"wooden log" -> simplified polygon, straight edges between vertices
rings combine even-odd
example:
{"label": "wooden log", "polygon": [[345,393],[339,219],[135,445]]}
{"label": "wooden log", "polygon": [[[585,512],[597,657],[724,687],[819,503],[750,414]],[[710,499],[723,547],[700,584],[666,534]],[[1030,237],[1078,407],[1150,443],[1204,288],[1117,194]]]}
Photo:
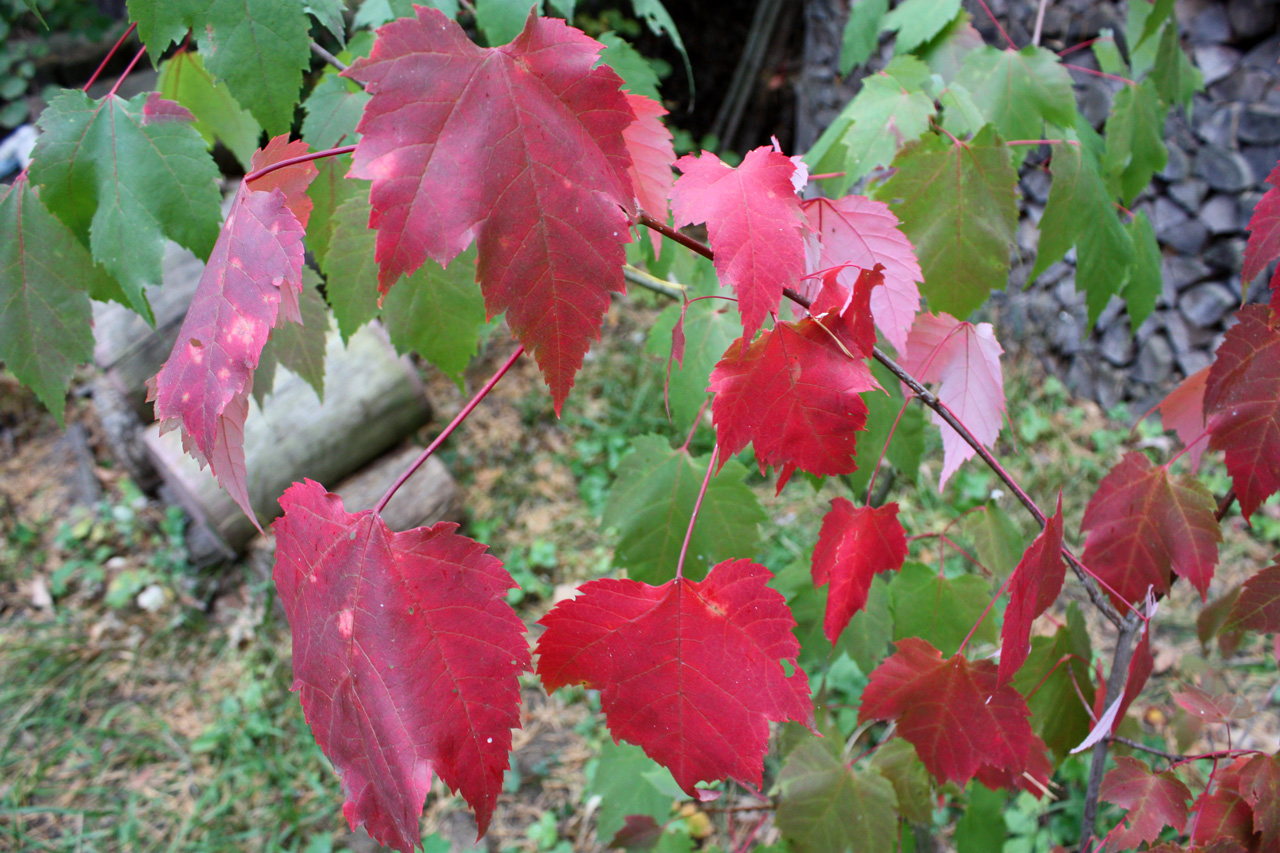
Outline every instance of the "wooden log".
{"label": "wooden log", "polygon": [[[245,428],[245,451],[250,501],[264,526],[280,514],[277,498],[291,482],[307,477],[328,485],[338,482],[404,440],[406,436],[427,422],[431,411],[415,369],[407,359],[398,358],[379,326],[366,326],[344,347],[336,331],[329,334],[326,356],[326,394],[323,403],[303,380],[280,367],[273,392],[262,409],[253,404]],[[223,548],[202,546],[196,554],[199,536],[188,538],[195,562],[209,562],[244,551],[256,529],[209,473],[182,451],[180,435],[176,430],[162,436],[154,424],[144,432],[143,442],[170,490],[198,526],[212,533]]]}

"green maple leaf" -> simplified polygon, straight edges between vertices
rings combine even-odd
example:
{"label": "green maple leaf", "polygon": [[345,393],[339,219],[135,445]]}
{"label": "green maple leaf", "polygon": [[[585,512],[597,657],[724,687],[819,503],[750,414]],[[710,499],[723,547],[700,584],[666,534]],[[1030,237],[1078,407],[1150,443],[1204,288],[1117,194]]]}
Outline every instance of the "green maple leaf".
{"label": "green maple leaf", "polygon": [[1064,143],[1055,146],[1051,169],[1053,180],[1048,201],[1040,225],[1040,242],[1031,275],[1032,280],[1053,263],[1062,258],[1071,245],[1077,245],[1076,288],[1086,294],[1090,321],[1094,321],[1113,295],[1120,293],[1125,284],[1133,257],[1132,240],[1120,221],[1113,198],[1107,189],[1087,146]]}
{"label": "green maple leaf", "polygon": [[475,0],[475,13],[476,25],[484,35],[487,43],[491,48],[510,43],[523,29],[532,7],[536,10],[537,15],[543,15],[543,0]]}
{"label": "green maple leaf", "polygon": [[155,119],[144,116],[145,93],[127,102],[111,95],[95,102],[82,92],[65,90],[51,101],[38,122],[43,130],[32,157],[31,179],[43,187],[42,200],[90,249],[93,256],[120,283],[129,305],[149,319],[151,311],[141,288],[161,283],[161,263],[166,236],[200,256],[207,257],[218,234],[221,215],[218,171],[200,135],[189,122],[178,119]]}
{"label": "green maple leaf", "polygon": [[345,342],[362,326],[378,315],[377,265],[374,259],[376,235],[368,226],[370,210],[367,194],[352,195],[340,203],[331,218],[332,228],[326,252],[321,259],[321,268],[327,281],[326,294]]}
{"label": "green maple leaf", "polygon": [[824,668],[843,652],[849,656],[864,673],[872,671],[885,656],[892,635],[893,625],[886,582],[879,575],[873,578],[864,608],[855,613],[834,647],[826,637],[824,623],[828,594],[828,586],[815,587],[812,580],[811,569],[807,561],[796,561],[777,573],[770,585],[784,595],[797,625],[795,633],[801,644],[801,651],[797,661],[807,670],[811,667]]}
{"label": "green maple leaf", "polygon": [[1002,848],[1008,833],[1004,815],[1008,794],[1004,791],[994,791],[975,781],[969,788],[969,801],[964,813],[956,825],[955,838],[957,853],[981,853]]}
{"label": "green maple leaf", "polygon": [[973,27],[971,13],[963,10],[954,18],[932,39],[916,51],[917,55],[927,63],[931,72],[941,77],[945,84],[949,86],[959,73],[965,59],[972,51],[982,48],[985,44],[980,33]]}
{"label": "green maple leaf", "polygon": [[905,819],[914,823],[927,824],[931,822],[933,811],[932,781],[927,769],[919,758],[913,745],[902,737],[896,737],[880,744],[870,761],[893,786],[897,798],[899,813]]}
{"label": "green maple leaf", "polygon": [[888,11],[889,5],[888,0],[854,0],[842,36],[842,43],[840,59],[840,75],[848,75],[853,68],[866,62],[879,43],[879,36],[883,20]]}
{"label": "green maple leaf", "polygon": [[961,0],[905,0],[884,18],[884,28],[897,31],[896,53],[900,54],[911,51],[937,36],[961,11]]}
{"label": "green maple leaf", "polygon": [[[910,405],[903,410],[902,384],[881,364],[872,361],[872,373],[885,391],[875,390],[865,392],[860,395],[868,410],[866,431],[858,435],[856,453],[858,468],[848,476],[848,483],[855,494],[863,494],[885,448],[885,441],[889,442],[885,458],[904,478],[906,482],[914,483],[924,452],[925,419],[923,408]],[[890,429],[894,428],[895,420],[897,424],[890,438]]]}
{"label": "green maple leaf", "polygon": [[17,379],[33,389],[40,400],[62,424],[67,389],[75,366],[93,357],[92,312],[88,290],[111,286],[107,276],[93,261],[71,232],[45,208],[24,174],[0,194],[0,358]]}
{"label": "green maple leaf", "polygon": [[346,38],[346,31],[344,15],[346,4],[345,0],[305,0],[305,10],[331,33],[340,44],[345,44]]}
{"label": "green maple leaf", "polygon": [[414,350],[463,388],[463,372],[478,349],[481,331],[486,321],[484,301],[476,280],[476,248],[474,244],[443,268],[430,258],[416,271],[396,283],[386,296],[383,320],[393,344],[401,354]]}
{"label": "green maple leaf", "polygon": [[[894,640],[917,637],[927,640],[945,656],[953,655],[985,609],[991,597],[989,585],[982,579],[972,575],[965,575],[952,579],[940,576],[936,570],[918,562],[908,561],[888,585],[894,617]],[[998,631],[994,614],[989,614],[974,634],[973,640],[997,643]]]}
{"label": "green maple leaf", "polygon": [[589,785],[590,792],[601,797],[596,836],[603,842],[611,839],[623,826],[627,815],[648,815],[661,825],[670,815],[674,799],[685,799],[667,769],[649,758],[640,747],[627,743],[614,743],[607,738],[601,748],[597,766]]}
{"label": "green maple leaf", "polygon": [[830,180],[828,192],[834,196],[845,193],[849,186],[878,166],[887,166],[903,145],[920,137],[928,128],[928,122],[934,111],[933,100],[921,91],[929,75],[927,67],[915,57],[901,56],[896,58],[880,73],[867,78],[858,94],[833,121],[806,154],[805,159],[813,172],[845,172],[844,177]]}
{"label": "green maple leaf", "polygon": [[361,138],[356,129],[365,107],[371,97],[352,81],[326,70],[302,106],[306,114],[302,126],[302,137],[316,151],[343,145],[355,144]]}
{"label": "green maple leaf", "polygon": [[1167,160],[1167,149],[1164,143],[1164,129],[1167,107],[1160,99],[1154,83],[1149,78],[1136,86],[1126,86],[1117,93],[1105,126],[1106,149],[1104,164],[1110,187],[1126,206],[1149,184],[1153,175],[1165,167]]}
{"label": "green maple leaf", "polygon": [[894,162],[897,172],[877,192],[877,197],[890,202],[902,223],[902,229],[915,248],[925,278],[921,290],[933,311],[945,311],[963,319],[985,302],[990,291],[1005,286],[1009,267],[1009,251],[1017,227],[1016,177],[1009,150],[989,125],[968,143],[956,143],[933,134],[903,149]]}
{"label": "green maple leaf", "polygon": [[309,20],[300,0],[214,0],[203,15],[196,30],[207,67],[255,117],[270,134],[286,133],[291,126],[304,71],[310,66]]}
{"label": "green maple leaf", "polygon": [[296,374],[310,385],[322,401],[324,396],[325,362],[326,346],[330,322],[328,309],[318,289],[320,278],[310,267],[304,266],[302,271],[303,289],[300,304],[303,324],[283,322],[273,330],[270,343],[280,364]]}
{"label": "green maple leaf", "polygon": [[161,56],[171,44],[185,37],[188,31],[195,28],[199,19],[209,7],[209,0],[128,0],[127,7],[130,19],[136,24],[138,36],[146,46],[153,64],[158,64]]}
{"label": "green maple leaf", "polygon": [[1000,578],[1009,577],[1020,561],[1028,544],[1014,520],[993,501],[988,501],[983,511],[973,513],[967,516],[963,526],[964,534],[973,541],[975,554],[985,567]]}
{"label": "green maple leaf", "polygon": [[[1027,698],[1033,732],[1041,737],[1059,762],[1065,759],[1071,750],[1084,739],[1092,727],[1089,709],[1083,705],[1076,691],[1077,685],[1090,707],[1094,700],[1094,688],[1089,669],[1091,646],[1084,619],[1075,603],[1068,604],[1066,623],[1051,636],[1033,636],[1028,658],[1013,679],[1013,686]],[[1072,655],[1068,663],[1058,664],[1065,655]]]}
{"label": "green maple leaf", "polygon": [[1152,224],[1144,211],[1138,211],[1131,222],[1126,226],[1133,250],[1132,264],[1122,294],[1127,304],[1131,330],[1135,332],[1151,313],[1163,290],[1161,262],[1162,256]]}
{"label": "green maple leaf", "polygon": [[849,767],[820,740],[814,738],[803,743],[788,755],[778,779],[779,799],[777,822],[793,850],[827,853],[850,850],[866,853],[889,853],[897,848],[897,800],[893,786],[875,768]]}
{"label": "green maple leaf", "polygon": [[351,154],[315,161],[319,173],[307,189],[314,206],[307,226],[306,243],[323,270],[335,225],[334,213],[349,198],[361,198],[365,200],[365,212],[367,217],[368,205],[369,181],[345,178],[351,164]]}
{"label": "green maple leaf", "polygon": [[[708,462],[707,456],[694,458],[685,451],[672,449],[664,438],[650,434],[633,440],[633,452],[622,460],[603,515],[604,525],[617,528],[619,536],[613,563],[628,570],[628,577],[648,583],[662,583],[673,578],[679,555]],[[752,490],[743,482],[748,475],[746,467],[730,459],[710,481],[689,546],[683,575],[693,580],[701,580],[709,567],[724,560],[752,556],[759,540],[758,525],[767,518]]]}
{"label": "green maple leaf", "polygon": [[599,35],[598,40],[606,47],[600,52],[599,62],[612,68],[622,79],[626,90],[632,93],[645,96],[659,102],[662,100],[659,91],[659,78],[652,65],[628,42],[612,31]]}
{"label": "green maple leaf", "polygon": [[971,93],[973,101],[1004,138],[1014,140],[1039,138],[1046,122],[1062,127],[1073,127],[1076,120],[1076,110],[1071,78],[1057,56],[1044,48],[1029,46],[1019,51],[1009,49],[1001,50],[988,46],[968,53],[956,81]]}
{"label": "green maple leaf", "polygon": [[1181,106],[1189,111],[1194,94],[1203,89],[1203,76],[1200,70],[1194,67],[1180,44],[1176,25],[1165,26],[1159,42],[1154,64],[1149,77],[1164,103]]}
{"label": "green maple leaf", "polygon": [[184,51],[176,54],[161,65],[157,87],[162,97],[176,102],[187,108],[195,117],[194,127],[211,147],[218,139],[228,148],[246,170],[250,167],[251,157],[258,147],[262,128],[249,112],[243,109],[223,83],[216,81],[206,69],[200,56],[190,51]]}

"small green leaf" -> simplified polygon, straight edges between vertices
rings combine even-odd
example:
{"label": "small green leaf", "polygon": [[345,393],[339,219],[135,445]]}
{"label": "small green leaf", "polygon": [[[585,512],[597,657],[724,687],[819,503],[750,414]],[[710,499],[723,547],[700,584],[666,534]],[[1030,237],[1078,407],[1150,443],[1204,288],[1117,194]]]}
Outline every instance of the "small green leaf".
{"label": "small green leaf", "polygon": [[1170,25],[1165,27],[1159,42],[1154,64],[1149,79],[1153,82],[1164,104],[1181,106],[1185,111],[1189,111],[1194,94],[1204,89],[1202,72],[1193,66],[1190,59],[1181,46],[1176,26]]}
{"label": "small green leaf", "polygon": [[897,848],[897,804],[894,788],[875,768],[848,768],[815,737],[795,748],[787,758],[778,779],[779,800],[777,824],[797,853],[838,853],[849,849],[864,853],[890,853]]}
{"label": "small green leaf", "polygon": [[215,81],[212,75],[206,70],[199,54],[189,51],[174,54],[161,65],[157,87],[162,97],[176,102],[187,108],[195,117],[195,128],[211,147],[217,139],[222,142],[248,171],[252,155],[258,149],[262,128],[249,112],[243,109],[223,83]]}
{"label": "small green leaf", "polygon": [[486,321],[485,305],[475,276],[476,250],[474,244],[443,268],[433,260],[427,259],[417,271],[396,283],[386,296],[383,319],[392,343],[401,354],[414,350],[463,388],[463,373],[478,349],[481,330]]}
{"label": "small green leaf", "polygon": [[[924,452],[925,421],[922,407],[909,405],[903,410],[902,384],[881,364],[872,361],[872,373],[885,391],[871,390],[860,395],[868,409],[866,431],[857,436],[857,469],[849,475],[849,483],[854,494],[863,495],[888,440],[889,444],[885,458],[909,482],[914,483]],[[889,432],[897,421],[891,440]]]}
{"label": "small green leaf", "polygon": [[909,52],[933,38],[962,11],[960,0],[905,0],[884,18],[884,28],[897,31],[896,54]]}
{"label": "small green leaf", "polygon": [[665,823],[671,812],[674,798],[649,782],[646,774],[660,774],[670,780],[670,786],[676,786],[669,771],[646,756],[642,749],[628,743],[614,743],[607,738],[600,751],[599,761],[589,787],[590,792],[601,797],[596,836],[603,840],[611,839],[624,824],[626,815],[649,815],[660,824]]}
{"label": "small green leaf", "polygon": [[935,134],[927,134],[919,143],[906,146],[894,161],[897,171],[877,192],[877,197],[890,202],[902,223],[902,230],[915,246],[925,279],[921,289],[933,311],[944,311],[963,319],[985,302],[991,290],[1006,286],[1009,266],[1009,251],[1017,228],[1016,177],[1009,149],[1002,143],[992,127],[986,127],[969,143],[954,143]]}
{"label": "small green leaf", "polygon": [[1104,73],[1120,76],[1128,76],[1129,69],[1116,44],[1113,30],[1109,28],[1104,28],[1099,31],[1098,37],[1091,46],[1100,68]]}
{"label": "small green leaf", "polygon": [[[863,673],[870,673],[885,658],[893,632],[893,623],[888,584],[882,576],[875,576],[872,581],[865,607],[854,615],[840,637],[835,650],[836,656],[841,651],[846,652]],[[825,599],[822,603],[825,615]],[[827,587],[822,587],[824,596]]]}
{"label": "small green leaf", "polygon": [[160,58],[170,44],[185,37],[188,31],[195,27],[198,19],[205,13],[209,4],[208,0],[128,0],[127,5],[130,19],[136,24],[138,36],[146,46],[153,64],[158,64]]}
{"label": "small green leaf", "polygon": [[[1141,31],[1137,39],[1133,43],[1134,49],[1141,48],[1173,14],[1175,9],[1175,0],[1152,0],[1144,4],[1147,7],[1141,21]],[[1131,37],[1134,29],[1131,27],[1129,33]]]}
{"label": "small green leaf", "polygon": [[968,54],[985,46],[981,35],[972,24],[972,17],[968,11],[962,10],[945,28],[926,44],[920,47],[915,53],[927,63],[931,72],[939,76],[946,85],[950,85],[959,73]]}
{"label": "small green leaf", "polygon": [[879,36],[884,18],[889,8],[888,0],[854,0],[842,36],[842,43],[840,61],[840,75],[847,75],[855,67],[864,64],[879,44]]}
{"label": "small green leaf", "polygon": [[47,210],[24,174],[20,175],[11,186],[0,189],[0,296],[0,359],[17,379],[31,388],[62,425],[66,394],[75,366],[93,358],[92,310],[87,290],[106,285],[107,276],[62,222]]}
{"label": "small green leaf", "polygon": [[1135,86],[1126,86],[1117,93],[1105,126],[1106,152],[1104,162],[1110,188],[1121,197],[1122,203],[1129,207],[1133,200],[1150,182],[1153,175],[1165,167],[1167,160],[1167,150],[1164,143],[1164,129],[1167,107],[1160,99],[1153,81],[1148,79]]}
{"label": "small green leaf", "polygon": [[1007,140],[1039,139],[1046,122],[1062,127],[1073,127],[1076,120],[1075,100],[1071,79],[1055,54],[1043,48],[1029,46],[1019,51],[986,47],[968,53],[956,82],[970,91],[977,106]]}
{"label": "small green leaf", "polygon": [[337,207],[332,216],[332,230],[327,252],[321,260],[321,267],[327,281],[326,294],[344,340],[348,340],[363,325],[378,315],[377,267],[374,258],[376,235],[368,226],[370,208],[367,195],[350,196]]}
{"label": "small green leaf", "polygon": [[[1034,732],[1041,737],[1059,762],[1065,759],[1071,750],[1085,738],[1093,725],[1089,708],[1094,701],[1095,692],[1089,669],[1092,654],[1088,632],[1078,606],[1073,602],[1068,605],[1066,623],[1051,636],[1032,637],[1030,655],[1013,679],[1013,686],[1026,697],[1031,714],[1030,721]],[[1068,655],[1068,661],[1060,663]]]}
{"label": "small green leaf", "polygon": [[1131,330],[1136,333],[1137,328],[1150,316],[1163,289],[1161,264],[1162,254],[1158,245],[1152,224],[1144,211],[1138,211],[1127,227],[1133,251],[1133,261],[1122,294],[1127,303]]}
{"label": "small green leaf", "polygon": [[352,81],[342,77],[333,71],[326,71],[302,105],[306,114],[301,130],[303,138],[315,151],[358,142],[360,137],[356,129],[365,107],[371,97]]}
{"label": "small green leaf", "polygon": [[964,534],[973,541],[977,557],[987,569],[1002,579],[1010,575],[1019,563],[1028,544],[1014,520],[993,500],[987,502],[983,511],[972,513],[966,517],[963,526]]}
{"label": "small green leaf", "polygon": [[346,5],[345,0],[305,0],[306,11],[331,33],[340,44],[345,44],[346,34],[344,15]]}
{"label": "small green leaf", "polygon": [[905,819],[914,823],[927,825],[931,823],[933,811],[932,782],[929,773],[919,758],[913,745],[902,737],[895,737],[881,744],[871,758],[871,762],[892,785],[895,791],[900,814]]}
{"label": "small green leaf", "polygon": [[600,62],[612,68],[623,80],[625,89],[634,94],[643,95],[661,103],[658,77],[652,66],[631,44],[615,33],[607,31],[597,38],[606,47],[600,54]]}
{"label": "small green leaf", "polygon": [[[908,561],[889,585],[889,589],[894,617],[894,640],[916,636],[929,642],[945,656],[954,655],[990,601],[991,591],[987,582],[975,576],[966,575],[951,579],[940,576],[935,570],[918,562]],[[998,635],[995,612],[991,612],[983,621],[972,639],[996,644]]]}
{"label": "small green leaf", "polygon": [[632,0],[632,8],[638,18],[644,21],[649,30],[656,35],[669,37],[682,58],[691,95],[695,93],[692,67],[686,49],[674,22],[660,0]]}
{"label": "small green leaf", "polygon": [[510,43],[523,30],[532,8],[536,8],[536,14],[541,15],[543,11],[543,0],[475,0],[475,16],[477,26],[484,35],[487,43],[491,48]]}
{"label": "small green leaf", "polygon": [[324,396],[325,364],[326,345],[330,323],[328,309],[318,289],[320,278],[310,267],[303,265],[303,290],[300,301],[303,324],[283,322],[274,329],[270,341],[279,364],[296,374],[311,386],[322,401]]}
{"label": "small green leaf", "polygon": [[985,853],[1002,848],[1008,833],[1004,817],[1004,811],[1008,796],[1006,792],[994,791],[975,781],[969,787],[969,803],[956,826],[955,839],[957,853]]}
{"label": "small green leaf", "polygon": [[351,154],[314,161],[319,173],[309,186],[308,193],[314,206],[307,226],[306,243],[323,270],[335,224],[334,215],[337,208],[349,198],[358,197],[366,200],[366,214],[370,182],[344,177],[351,165]]}
{"label": "small green leaf", "polygon": [[[708,463],[708,457],[692,458],[686,451],[672,450],[664,438],[647,434],[632,441],[633,452],[622,460],[603,515],[604,525],[617,528],[619,536],[613,564],[626,569],[630,578],[657,585],[673,578],[679,554]],[[759,540],[758,525],[767,519],[753,491],[744,483],[749,471],[734,460],[728,460],[709,484],[690,543],[684,571],[685,577],[698,580],[705,576],[708,568],[724,560],[752,556]]]}

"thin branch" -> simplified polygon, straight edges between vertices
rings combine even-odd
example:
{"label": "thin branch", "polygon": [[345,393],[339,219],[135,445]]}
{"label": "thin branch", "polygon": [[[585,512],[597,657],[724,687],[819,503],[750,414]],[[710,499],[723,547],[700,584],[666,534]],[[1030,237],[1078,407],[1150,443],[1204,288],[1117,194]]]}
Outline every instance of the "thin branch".
{"label": "thin branch", "polygon": [[1131,86],[1137,86],[1136,82],[1128,78],[1068,63],[1062,63],[1062,67],[1073,70],[1107,79],[1118,81]]}
{"label": "thin branch", "polygon": [[1034,26],[1032,41],[1032,45],[1038,47],[1040,44],[1042,33],[1044,19],[1047,6],[1048,0],[1040,0]]}
{"label": "thin branch", "polygon": [[314,41],[310,41],[310,48],[313,53],[325,62],[341,72],[347,70],[349,66],[343,62],[323,47]]}
{"label": "thin branch", "polygon": [[1187,756],[1168,752],[1142,743],[1123,736],[1113,734],[1109,738],[1110,741],[1123,744],[1132,748],[1147,752],[1164,758],[1172,763],[1179,762],[1185,760]]}
{"label": "thin branch", "polygon": [[96,81],[113,57],[129,36],[133,33],[136,28],[136,22],[129,25],[129,26],[110,49],[100,63],[81,90],[87,93],[90,88]]}
{"label": "thin branch", "polygon": [[624,264],[623,271],[625,280],[631,283],[673,299],[682,299],[685,294],[684,288],[658,278],[629,264]]}
{"label": "thin branch", "polygon": [[1234,488],[1228,490],[1219,503],[1215,513],[1215,520],[1220,523],[1225,517],[1236,500],[1236,494]]}
{"label": "thin branch", "polygon": [[522,344],[514,352],[449,424],[428,446],[420,455],[392,484],[374,508],[374,514],[380,514],[395,493],[417,470],[470,414],[521,356],[525,352]]}

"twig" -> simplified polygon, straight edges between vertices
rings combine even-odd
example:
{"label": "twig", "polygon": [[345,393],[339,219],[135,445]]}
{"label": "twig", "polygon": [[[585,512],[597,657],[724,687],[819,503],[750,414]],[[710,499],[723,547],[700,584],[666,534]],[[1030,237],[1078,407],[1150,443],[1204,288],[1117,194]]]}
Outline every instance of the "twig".
{"label": "twig", "polygon": [[[1128,672],[1134,649],[1134,641],[1142,622],[1141,614],[1135,611],[1122,621],[1116,644],[1111,672],[1108,677],[1103,707],[1108,708],[1119,699],[1125,689],[1128,678]],[[1106,763],[1108,739],[1104,738],[1094,746],[1089,778],[1085,794],[1084,811],[1082,820],[1080,853],[1090,853],[1095,826],[1101,785]]]}
{"label": "twig", "polygon": [[1172,753],[1153,747],[1148,746],[1142,743],[1120,735],[1112,735],[1108,738],[1113,742],[1120,743],[1135,749],[1143,751],[1159,756],[1168,760],[1172,763],[1176,763],[1185,760],[1188,756]]}
{"label": "twig", "polygon": [[681,299],[685,294],[684,288],[658,278],[629,264],[623,266],[624,279],[631,283],[673,299]]}
{"label": "twig", "polygon": [[346,71],[349,66],[340,60],[326,49],[314,41],[310,41],[310,47],[311,51],[328,64],[340,71]]}

